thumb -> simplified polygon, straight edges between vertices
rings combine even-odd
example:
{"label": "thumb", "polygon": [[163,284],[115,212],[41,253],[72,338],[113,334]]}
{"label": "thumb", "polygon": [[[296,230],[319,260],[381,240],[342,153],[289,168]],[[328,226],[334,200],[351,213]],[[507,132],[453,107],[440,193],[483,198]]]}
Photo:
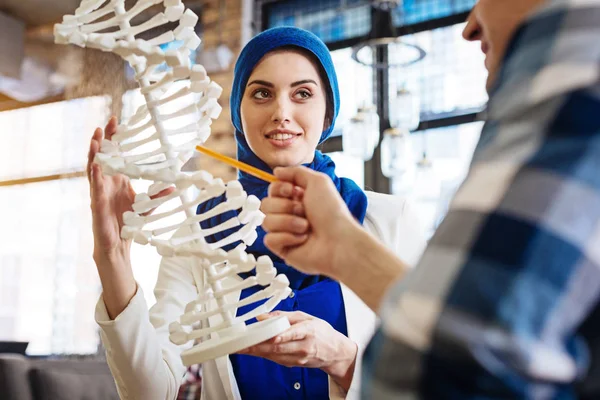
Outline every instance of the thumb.
{"label": "thumb", "polygon": [[279,180],[288,182],[293,184],[304,189],[308,186],[309,182],[317,176],[317,173],[305,167],[279,167],[274,169],[274,174]]}
{"label": "thumb", "polygon": [[263,321],[272,318],[274,315],[269,314],[271,313],[265,313],[267,314],[263,314],[256,316],[257,321]]}

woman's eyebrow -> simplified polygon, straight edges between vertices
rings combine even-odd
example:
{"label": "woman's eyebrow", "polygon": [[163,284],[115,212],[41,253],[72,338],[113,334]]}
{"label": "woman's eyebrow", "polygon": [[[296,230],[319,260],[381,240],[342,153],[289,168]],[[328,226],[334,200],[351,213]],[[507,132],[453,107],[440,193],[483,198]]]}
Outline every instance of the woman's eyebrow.
{"label": "woman's eyebrow", "polygon": [[[246,85],[250,86],[254,84],[260,85],[273,88],[274,84],[270,82],[262,80],[253,80]],[[317,82],[315,80],[309,79],[304,79],[306,80],[302,80],[291,83],[290,87],[294,87],[305,84],[310,83],[314,84],[314,85],[318,86]]]}
{"label": "woman's eyebrow", "polygon": [[274,87],[273,83],[267,82],[268,81],[259,80],[256,80],[249,82],[247,86],[250,86],[254,84],[263,85],[263,86],[272,87],[270,88]]}
{"label": "woman's eyebrow", "polygon": [[298,82],[294,82],[289,86],[293,87],[301,85],[308,83],[311,83],[317,86],[318,86],[317,82],[311,79],[304,79],[306,80],[296,81]]}

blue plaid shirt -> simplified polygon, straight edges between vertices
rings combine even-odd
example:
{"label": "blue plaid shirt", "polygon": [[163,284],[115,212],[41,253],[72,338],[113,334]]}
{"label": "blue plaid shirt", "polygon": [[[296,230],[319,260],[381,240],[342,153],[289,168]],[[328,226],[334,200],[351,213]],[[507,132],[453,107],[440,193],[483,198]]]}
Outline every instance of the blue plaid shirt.
{"label": "blue plaid shirt", "polygon": [[467,178],[450,205],[449,213],[433,237],[417,268],[388,294],[381,311],[383,323],[365,354],[363,397],[367,399],[576,399],[576,384],[587,375],[591,364],[590,343],[594,338],[585,335],[584,326],[600,338],[600,126],[600,0],[552,0],[522,24],[511,43],[490,98],[487,120]]}

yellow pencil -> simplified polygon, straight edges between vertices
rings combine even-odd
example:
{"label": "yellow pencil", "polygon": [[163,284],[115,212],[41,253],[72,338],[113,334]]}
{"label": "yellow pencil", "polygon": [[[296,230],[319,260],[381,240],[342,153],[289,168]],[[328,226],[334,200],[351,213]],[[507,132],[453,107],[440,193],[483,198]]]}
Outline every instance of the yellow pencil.
{"label": "yellow pencil", "polygon": [[277,181],[277,178],[273,175],[247,164],[216,152],[198,144],[195,149],[202,153],[227,164],[231,166],[247,173],[253,176],[263,180],[270,183]]}

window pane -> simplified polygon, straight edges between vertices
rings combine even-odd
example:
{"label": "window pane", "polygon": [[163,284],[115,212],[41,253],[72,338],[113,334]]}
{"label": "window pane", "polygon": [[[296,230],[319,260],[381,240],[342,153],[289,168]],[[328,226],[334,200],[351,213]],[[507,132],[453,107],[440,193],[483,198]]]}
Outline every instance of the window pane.
{"label": "window pane", "polygon": [[286,26],[296,26],[313,32],[325,42],[332,42],[354,37],[362,36],[368,33],[370,29],[370,3],[363,0],[322,0],[318,1],[292,0],[275,3],[268,8],[269,22],[269,27]]}
{"label": "window pane", "polygon": [[344,127],[356,113],[359,106],[373,104],[373,69],[362,65],[356,62],[351,58],[352,50],[348,48],[331,52],[338,80],[340,95],[340,110],[336,124],[335,130],[332,136],[336,136],[341,135]]}
{"label": "window pane", "polygon": [[0,220],[4,221],[0,234],[0,241],[4,244],[0,248],[0,316],[7,325],[2,324],[0,340],[13,340],[30,341],[28,354],[73,353],[95,353],[98,343],[96,325],[93,318],[95,303],[100,292],[97,270],[92,260],[93,244],[89,203],[89,188],[87,179],[79,178],[0,188]]}
{"label": "window pane", "polygon": [[[369,33],[371,26],[371,7],[372,1],[364,0],[321,0],[317,1],[295,0],[277,2],[268,6],[269,27],[286,26],[295,26],[306,29],[314,33],[326,42],[331,42],[364,36]],[[466,12],[474,6],[476,0],[404,0],[401,4],[393,13],[394,22],[396,26],[410,25]]]}
{"label": "window pane", "polygon": [[[98,345],[97,329],[94,320],[94,307],[100,292],[98,274],[92,259],[93,245],[88,181],[83,178],[0,187],[0,219],[3,223],[0,235],[0,340],[12,340],[29,341],[28,354],[95,353]],[[69,170],[85,170],[91,134],[96,126],[103,126],[108,118],[109,99],[104,97],[93,97],[0,113],[0,130],[4,146],[0,147],[0,180],[48,175]]]}
{"label": "window pane", "polygon": [[[466,176],[473,152],[478,141],[483,124],[482,122],[429,130],[411,135],[410,139],[415,167],[404,175],[392,181],[392,193],[408,197],[416,205],[421,221],[431,235],[445,214],[449,203],[456,190]],[[424,169],[417,168],[417,163],[424,151],[432,164],[431,174],[423,174]]]}
{"label": "window pane", "polygon": [[475,4],[477,0],[403,0],[401,6],[397,8],[394,14],[394,21],[396,26],[409,25],[434,19],[441,18],[469,11]]}
{"label": "window pane", "polygon": [[69,170],[84,169],[86,162],[90,139],[95,128],[104,124],[107,120],[108,100],[104,96],[87,98],[49,104],[0,113],[0,136],[3,144],[0,148],[0,180],[27,177],[48,175]]}
{"label": "window pane", "polygon": [[[418,45],[425,50],[427,54],[424,59],[413,65],[405,68],[393,68],[390,72],[390,97],[393,98],[397,89],[405,86],[420,97],[421,111],[421,120],[429,120],[479,111],[483,108],[487,101],[487,94],[485,88],[487,73],[484,64],[484,56],[478,43],[467,42],[462,37],[463,23],[451,26],[404,37],[405,42]],[[402,61],[406,50],[395,46],[390,54],[390,63]],[[390,112],[402,112],[402,110],[390,110]]]}

